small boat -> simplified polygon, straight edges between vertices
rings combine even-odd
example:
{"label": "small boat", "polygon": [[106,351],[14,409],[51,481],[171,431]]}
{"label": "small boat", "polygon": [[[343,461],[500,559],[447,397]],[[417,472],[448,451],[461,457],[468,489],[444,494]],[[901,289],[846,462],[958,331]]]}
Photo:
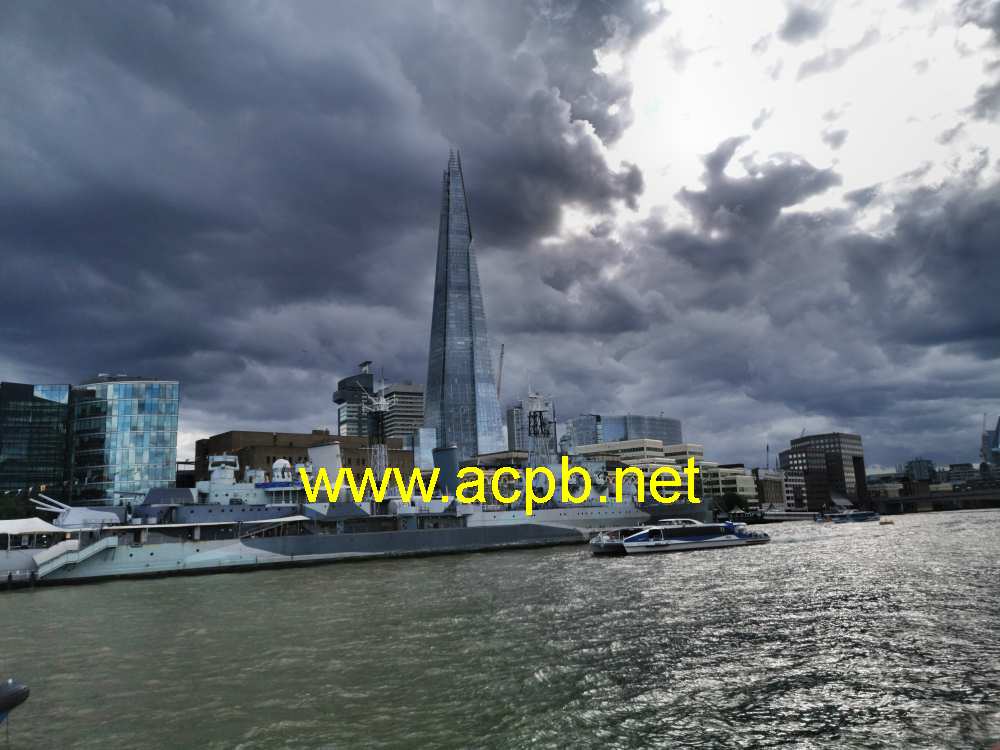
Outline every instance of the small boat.
{"label": "small boat", "polygon": [[822,513],[817,513],[814,520],[819,523],[831,522],[836,523],[875,522],[880,520],[880,514],[874,511],[846,511],[848,512],[824,514]]}
{"label": "small boat", "polygon": [[17,707],[26,701],[31,691],[26,686],[9,678],[6,681],[0,682],[0,724],[4,723],[7,719],[10,712]]}
{"label": "small boat", "polygon": [[767,533],[750,531],[746,524],[729,522],[705,524],[689,519],[673,519],[668,521],[633,529],[616,530],[618,534],[607,532],[594,538],[591,543],[594,554],[640,554],[656,552],[672,552],[765,544],[771,540]]}
{"label": "small boat", "polygon": [[879,525],[893,525],[894,521],[893,520],[888,518],[884,518],[879,520]]}

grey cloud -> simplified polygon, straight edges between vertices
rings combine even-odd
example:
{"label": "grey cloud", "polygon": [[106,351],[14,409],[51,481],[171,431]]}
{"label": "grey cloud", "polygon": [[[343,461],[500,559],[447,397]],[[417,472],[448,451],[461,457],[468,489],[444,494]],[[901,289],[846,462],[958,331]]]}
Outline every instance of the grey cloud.
{"label": "grey cloud", "polygon": [[874,185],[845,193],[844,198],[849,202],[860,208],[865,208],[877,199],[880,195],[881,189],[879,185]]}
{"label": "grey cloud", "polygon": [[792,4],[789,8],[785,19],[778,33],[781,39],[792,44],[797,44],[816,37],[822,32],[828,21],[828,15],[825,11],[804,5]]}
{"label": "grey cloud", "polygon": [[847,47],[830,49],[817,56],[805,61],[800,65],[797,77],[800,80],[810,76],[839,69],[850,60],[853,56],[875,44],[882,37],[877,29],[871,28],[855,43]]}
{"label": "grey cloud", "polygon": [[951,144],[962,132],[964,128],[964,122],[959,122],[954,126],[941,132],[936,139],[939,144],[946,145]]}
{"label": "grey cloud", "polygon": [[761,165],[750,163],[747,177],[730,177],[723,173],[738,147],[744,142],[745,138],[732,138],[723,142],[712,152],[703,158],[706,166],[704,190],[696,191],[683,188],[677,197],[691,212],[703,229],[731,232],[760,230],[771,224],[781,211],[840,183],[840,177],[830,170],[817,169],[805,161],[791,156],[778,156]]}
{"label": "grey cloud", "polygon": [[[992,32],[994,46],[1000,47],[1000,0],[962,0],[957,7],[960,23],[970,23]],[[977,87],[974,100],[968,111],[975,119],[992,120],[1000,119],[1000,78],[993,83],[983,84]],[[996,71],[1000,62],[1000,58],[987,66],[987,71]]]}
{"label": "grey cloud", "polygon": [[752,52],[757,55],[762,55],[766,53],[770,45],[772,38],[772,34],[766,34],[754,42],[751,48]]}
{"label": "grey cloud", "polygon": [[975,96],[975,100],[970,110],[974,117],[985,120],[996,120],[1000,114],[1000,80],[994,83],[978,87]]}
{"label": "grey cloud", "polygon": [[[730,178],[724,173],[745,139],[733,137],[707,156],[702,188],[687,188],[679,197],[697,219],[694,230],[658,217],[625,229],[620,240],[597,243],[590,233],[560,248],[560,259],[579,258],[578,264],[554,263],[563,276],[541,310],[559,309],[544,334],[527,330],[508,339],[508,349],[547,352],[541,358],[567,382],[549,378],[562,395],[561,410],[568,415],[597,408],[661,410],[684,417],[686,437],[707,443],[710,454],[754,460],[753,434],[775,445],[797,434],[800,428],[857,430],[865,436],[869,461],[890,465],[922,451],[949,460],[972,459],[978,438],[964,416],[993,404],[1000,381],[995,365],[1000,349],[1000,321],[994,300],[999,296],[1000,261],[990,249],[999,231],[1000,183],[981,189],[971,181],[893,191],[877,184],[845,194],[846,210],[780,211],[820,189],[812,180],[836,183],[836,176],[784,170],[784,163],[805,167],[793,155],[761,164],[745,159],[749,178]],[[711,221],[716,212],[705,207],[762,203],[770,209],[746,214],[735,231]],[[858,229],[857,212],[876,200],[892,209],[887,222],[874,234]],[[607,300],[608,307],[594,323],[617,319],[617,333],[578,324]],[[751,185],[729,194],[727,181],[760,181],[759,195],[747,198]],[[617,270],[599,281],[603,294],[580,294],[605,267]],[[572,373],[560,362],[570,351],[575,355]],[[693,204],[686,196],[706,194],[716,196]]]}
{"label": "grey cloud", "polygon": [[753,120],[752,125],[753,130],[759,130],[773,114],[774,109],[762,108],[758,114]]}
{"label": "grey cloud", "polygon": [[835,150],[839,150],[846,141],[849,133],[846,129],[836,129],[834,130],[824,130],[821,135],[822,141]]}

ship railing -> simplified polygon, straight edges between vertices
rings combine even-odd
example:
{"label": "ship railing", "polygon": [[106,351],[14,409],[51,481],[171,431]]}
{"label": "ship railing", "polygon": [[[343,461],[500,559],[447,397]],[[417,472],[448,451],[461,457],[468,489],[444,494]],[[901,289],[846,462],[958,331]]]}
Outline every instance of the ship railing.
{"label": "ship railing", "polygon": [[83,548],[66,548],[59,554],[39,564],[37,574],[40,579],[68,564],[77,564],[86,560],[105,549],[113,548],[118,546],[118,536],[111,535],[102,537]]}

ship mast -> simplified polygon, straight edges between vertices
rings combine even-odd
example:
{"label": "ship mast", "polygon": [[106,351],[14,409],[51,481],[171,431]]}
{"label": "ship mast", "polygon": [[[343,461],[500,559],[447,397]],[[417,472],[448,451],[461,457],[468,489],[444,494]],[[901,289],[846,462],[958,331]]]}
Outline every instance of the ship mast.
{"label": "ship mast", "polygon": [[[381,371],[374,395],[362,389],[362,413],[368,416],[369,456],[369,465],[372,470],[376,483],[381,483],[383,477],[388,468],[388,451],[386,443],[386,421],[390,408],[394,405],[395,399],[387,399],[385,395],[385,384]],[[375,514],[378,506],[370,497],[371,513]]]}

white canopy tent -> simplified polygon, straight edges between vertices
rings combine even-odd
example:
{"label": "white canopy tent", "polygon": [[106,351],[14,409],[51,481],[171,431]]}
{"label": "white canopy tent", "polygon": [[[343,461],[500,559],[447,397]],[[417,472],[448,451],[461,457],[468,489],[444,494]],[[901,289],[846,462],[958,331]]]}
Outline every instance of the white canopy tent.
{"label": "white canopy tent", "polygon": [[66,533],[66,529],[54,525],[36,517],[28,518],[4,520],[0,520],[0,534],[16,535],[33,534]]}

